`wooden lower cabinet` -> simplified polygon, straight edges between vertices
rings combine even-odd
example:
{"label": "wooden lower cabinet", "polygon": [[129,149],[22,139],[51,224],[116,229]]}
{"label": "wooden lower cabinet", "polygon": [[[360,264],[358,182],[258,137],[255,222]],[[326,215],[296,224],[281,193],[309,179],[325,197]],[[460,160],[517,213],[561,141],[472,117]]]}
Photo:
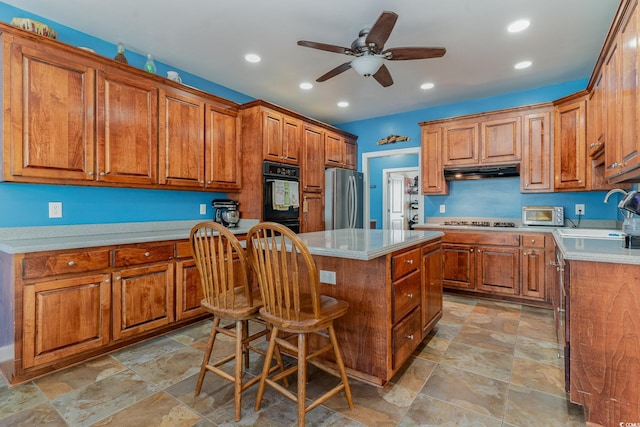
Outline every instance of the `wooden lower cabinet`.
{"label": "wooden lower cabinet", "polygon": [[176,289],[175,293],[176,297],[175,303],[176,311],[175,316],[178,321],[203,314],[204,312],[200,304],[203,296],[199,273],[193,259],[176,262]]}
{"label": "wooden lower cabinet", "polygon": [[95,274],[68,279],[44,281],[24,286],[23,324],[24,332],[22,367],[27,368],[35,366],[54,363],[61,359],[81,352],[98,348],[107,344],[110,340],[110,315],[111,302],[109,274]]}
{"label": "wooden lower cabinet", "polygon": [[324,231],[324,193],[303,193],[302,197],[303,201],[303,208],[301,214],[300,213],[301,219],[300,224],[302,233],[320,231]]}
{"label": "wooden lower cabinet", "polygon": [[487,296],[544,306],[551,306],[551,294],[548,290],[552,287],[555,270],[551,263],[554,259],[553,239],[542,233],[489,232],[473,231],[446,231],[442,246],[442,276],[443,286],[450,290]]}
{"label": "wooden lower cabinet", "polygon": [[435,324],[442,316],[443,309],[442,260],[442,246],[439,244],[432,244],[422,248],[421,252],[422,256],[422,301],[421,301],[423,340],[427,336]]}
{"label": "wooden lower cabinet", "polygon": [[114,272],[113,277],[113,339],[116,340],[129,337],[174,322],[174,284],[173,275],[174,271],[173,264],[160,264],[151,266],[136,267]]}

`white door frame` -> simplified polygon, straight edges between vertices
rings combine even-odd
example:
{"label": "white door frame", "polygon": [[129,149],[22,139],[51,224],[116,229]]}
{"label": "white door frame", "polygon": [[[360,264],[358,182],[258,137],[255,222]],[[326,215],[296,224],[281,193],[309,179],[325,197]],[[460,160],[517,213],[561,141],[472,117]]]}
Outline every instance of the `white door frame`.
{"label": "white door frame", "polygon": [[[367,228],[370,221],[370,189],[369,162],[371,158],[395,156],[396,155],[407,155],[418,154],[418,168],[420,178],[422,169],[421,164],[421,147],[415,147],[413,148],[397,149],[372,152],[362,153],[362,170],[364,178],[364,188],[365,188],[363,201],[364,207],[364,220],[363,227]],[[420,219],[422,217],[422,204],[419,210]],[[423,203],[423,198],[420,198],[420,202]],[[421,187],[421,179],[419,179],[419,184]],[[419,192],[421,195],[421,188]]]}
{"label": "white door frame", "polygon": [[[382,169],[383,179],[383,206],[388,209],[390,202],[388,198],[389,186],[388,179],[390,174],[395,173],[411,172],[417,170],[419,176],[420,169],[418,165],[413,167],[392,168]],[[390,228],[389,219],[389,215],[387,211],[383,210],[383,216],[382,227],[385,229]],[[421,213],[423,201],[423,197],[419,197],[418,199],[419,205],[418,214],[419,219],[422,216]],[[419,196],[420,194],[420,188],[419,190]]]}

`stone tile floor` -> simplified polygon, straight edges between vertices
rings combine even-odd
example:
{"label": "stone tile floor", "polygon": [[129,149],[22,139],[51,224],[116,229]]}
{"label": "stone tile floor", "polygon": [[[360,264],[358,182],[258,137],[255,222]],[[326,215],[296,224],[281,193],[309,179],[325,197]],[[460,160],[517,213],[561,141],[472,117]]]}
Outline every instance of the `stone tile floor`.
{"label": "stone tile floor", "polygon": [[[430,337],[426,339],[399,373],[382,389],[354,380],[350,381],[356,408],[350,411],[342,393],[307,414],[307,426],[585,426],[581,407],[569,403],[563,388],[563,365],[558,358],[552,312],[548,310],[450,295],[445,295],[443,317]],[[207,374],[201,395],[193,396],[199,366],[210,327],[209,320],[184,329],[9,389],[0,378],[0,426],[253,426],[294,426],[296,422],[296,405],[268,387],[259,413],[253,410],[256,385],[243,394],[243,419],[239,422],[233,422],[233,385],[212,374]],[[313,371],[309,379],[308,394],[313,397],[336,380],[320,371]],[[233,350],[233,343],[228,341],[216,348],[214,358]],[[254,375],[259,371],[261,359],[255,357],[246,375]]]}

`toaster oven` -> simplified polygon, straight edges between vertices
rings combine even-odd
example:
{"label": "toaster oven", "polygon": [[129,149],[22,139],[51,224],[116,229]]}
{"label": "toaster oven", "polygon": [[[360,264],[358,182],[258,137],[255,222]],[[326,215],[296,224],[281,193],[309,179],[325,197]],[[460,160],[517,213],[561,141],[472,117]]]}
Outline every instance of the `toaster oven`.
{"label": "toaster oven", "polygon": [[524,206],[522,209],[522,224],[525,225],[554,226],[564,226],[564,207],[560,206]]}

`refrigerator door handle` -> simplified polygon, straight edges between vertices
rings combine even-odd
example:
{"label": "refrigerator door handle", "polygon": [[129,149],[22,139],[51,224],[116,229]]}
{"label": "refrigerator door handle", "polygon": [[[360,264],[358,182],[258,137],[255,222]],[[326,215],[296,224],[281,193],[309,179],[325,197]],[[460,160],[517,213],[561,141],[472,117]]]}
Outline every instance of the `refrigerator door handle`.
{"label": "refrigerator door handle", "polygon": [[357,190],[357,182],[355,176],[351,175],[352,183],[352,199],[353,203],[352,216],[352,224],[351,228],[356,228],[357,222],[358,205]]}

